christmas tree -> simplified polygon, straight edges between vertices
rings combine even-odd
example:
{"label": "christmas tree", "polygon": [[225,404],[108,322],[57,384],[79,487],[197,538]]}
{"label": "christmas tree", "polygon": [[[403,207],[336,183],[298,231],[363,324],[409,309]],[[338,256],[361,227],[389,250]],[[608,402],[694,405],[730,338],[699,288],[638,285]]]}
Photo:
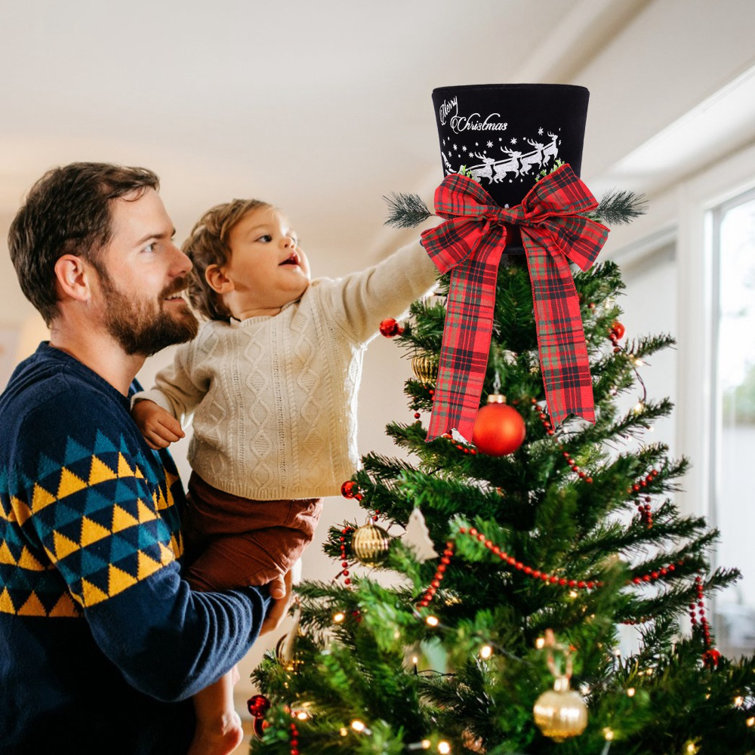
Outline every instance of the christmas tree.
{"label": "christmas tree", "polygon": [[[646,440],[653,423],[672,412],[671,401],[646,396],[639,365],[674,342],[668,334],[628,337],[621,322],[622,273],[614,262],[585,263],[574,273],[565,262],[574,307],[569,316],[580,320],[586,372],[574,367],[548,332],[533,244],[550,245],[521,230],[525,252],[506,239],[515,211],[490,209],[470,213],[505,252],[493,272],[490,295],[460,285],[458,267],[441,275],[436,293],[414,304],[406,322],[384,321],[380,329],[403,349],[414,373],[405,383],[409,414],[385,430],[402,453],[395,458],[368,452],[361,470],[342,487],[344,496],[357,499],[366,517],[332,529],[323,548],[341,567],[334,582],[305,582],[297,587],[296,625],[252,675],[260,693],[248,701],[257,733],[250,744],[252,753],[526,753],[755,753],[755,660],[730,660],[717,651],[706,612],[710,595],[739,578],[736,569],[710,568],[709,551],[717,536],[701,517],[681,516],[672,497],[682,484],[688,460],[671,458],[667,446]],[[561,230],[575,250],[592,234],[596,252],[604,239],[599,223],[628,221],[637,211],[636,197],[619,191],[597,204],[585,190],[588,202],[571,208]],[[548,200],[566,185],[570,202],[583,186],[566,165],[552,164],[531,191]],[[412,225],[430,214],[418,198],[399,194],[392,201],[392,223]],[[441,190],[486,202],[476,174],[463,170],[445,177]],[[461,350],[484,352],[476,378],[457,368]],[[478,339],[479,305],[489,305],[490,342]],[[436,212],[446,217],[457,213],[443,194],[436,193]],[[444,415],[455,400],[468,415],[458,423]],[[586,381],[588,399],[578,412],[570,408]],[[568,307],[557,302],[559,315],[550,317],[563,331]],[[440,230],[444,246],[463,244]],[[456,329],[456,354],[449,349],[450,333]],[[422,236],[429,251],[438,236]],[[458,307],[460,293],[476,301]],[[460,310],[471,323],[455,322]]]}
{"label": "christmas tree", "polygon": [[[389,424],[387,432],[414,462],[366,454],[363,469],[343,487],[345,496],[358,498],[371,523],[352,522],[331,531],[325,549],[344,568],[340,579],[331,584],[306,582],[299,586],[299,629],[291,651],[271,654],[253,676],[272,706],[265,716],[264,736],[252,743],[252,752],[398,753],[416,751],[510,753],[525,752],[628,753],[747,752],[755,747],[753,658],[732,662],[716,652],[705,612],[706,596],[737,579],[736,570],[710,570],[708,551],[715,537],[702,518],[682,517],[671,499],[688,462],[670,459],[665,445],[641,442],[653,422],[671,412],[671,401],[644,399],[637,363],[673,342],[665,335],[626,340],[617,297],[624,288],[617,265],[607,261],[575,275],[591,366],[597,422],[567,421],[555,430],[544,407],[528,266],[513,256],[502,264],[497,281],[494,330],[484,388],[487,397],[506,395],[503,417],[478,415],[476,446],[450,434],[427,443],[424,418],[433,406],[435,367],[442,339],[449,276],[442,277],[437,295],[413,304],[408,323],[383,325],[407,350],[417,374],[405,383],[414,422]],[[634,626],[638,638],[634,652],[620,654],[617,626]],[[523,427],[527,436],[512,453],[491,456],[484,448],[516,443]],[[638,392],[640,399],[626,414],[617,409],[621,394]],[[437,556],[429,558],[422,536],[423,521]],[[391,586],[379,577],[383,569],[403,577]],[[533,711],[538,699],[546,733],[540,732]],[[420,535],[404,536],[414,513]],[[692,632],[680,632],[680,620],[690,615]]]}

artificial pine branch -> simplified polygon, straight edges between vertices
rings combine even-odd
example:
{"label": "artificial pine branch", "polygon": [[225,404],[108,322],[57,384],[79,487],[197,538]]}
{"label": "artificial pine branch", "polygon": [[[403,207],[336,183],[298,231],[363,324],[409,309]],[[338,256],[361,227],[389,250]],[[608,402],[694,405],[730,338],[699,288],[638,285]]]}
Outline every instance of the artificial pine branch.
{"label": "artificial pine branch", "polygon": [[644,195],[625,190],[613,190],[602,197],[597,208],[589,216],[608,225],[614,225],[628,223],[647,212],[647,201]]}
{"label": "artificial pine branch", "polygon": [[389,207],[389,212],[385,224],[398,228],[410,228],[419,225],[432,215],[425,203],[417,194],[395,192],[388,196],[382,197]]}

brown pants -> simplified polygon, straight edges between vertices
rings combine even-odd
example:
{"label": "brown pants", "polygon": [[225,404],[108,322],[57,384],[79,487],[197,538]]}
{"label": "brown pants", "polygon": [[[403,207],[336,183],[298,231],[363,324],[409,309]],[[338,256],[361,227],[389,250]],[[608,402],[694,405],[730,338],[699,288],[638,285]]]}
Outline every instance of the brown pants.
{"label": "brown pants", "polygon": [[214,488],[193,472],[189,479],[186,513],[182,521],[186,565],[184,575],[194,588],[205,591],[230,589],[250,585],[262,585],[287,572],[312,540],[322,507],[320,499],[259,501],[237,497]]}

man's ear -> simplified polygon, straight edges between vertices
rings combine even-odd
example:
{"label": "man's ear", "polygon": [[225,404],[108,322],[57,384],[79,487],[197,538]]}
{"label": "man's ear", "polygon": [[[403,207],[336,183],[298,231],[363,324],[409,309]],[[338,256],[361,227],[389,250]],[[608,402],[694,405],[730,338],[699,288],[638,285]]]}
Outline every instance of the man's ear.
{"label": "man's ear", "polygon": [[91,294],[90,279],[91,269],[80,257],[70,254],[64,254],[56,262],[54,268],[57,288],[61,297],[73,299],[79,301],[89,301]]}
{"label": "man's ear", "polygon": [[210,287],[218,294],[223,294],[228,293],[234,289],[234,285],[231,279],[228,278],[222,268],[216,264],[211,264],[205,270],[205,279]]}

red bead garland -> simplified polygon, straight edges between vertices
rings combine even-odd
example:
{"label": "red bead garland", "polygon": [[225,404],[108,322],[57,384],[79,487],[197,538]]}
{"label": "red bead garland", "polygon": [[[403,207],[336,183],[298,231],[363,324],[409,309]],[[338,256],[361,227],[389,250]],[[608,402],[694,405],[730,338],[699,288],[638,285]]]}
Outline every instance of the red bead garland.
{"label": "red bead garland", "polygon": [[468,529],[461,527],[458,532],[476,539],[495,555],[519,571],[535,579],[572,588],[585,589],[591,589],[602,586],[602,582],[590,580],[580,580],[568,579],[549,574],[541,570],[535,569],[522,563],[496,545],[482,533],[473,527]]}
{"label": "red bead garland", "polygon": [[353,527],[347,526],[342,529],[340,539],[339,537],[340,545],[340,552],[342,571],[337,576],[344,576],[344,582],[347,586],[351,584],[349,568],[349,563],[347,559],[346,548],[346,536],[355,529]]}
{"label": "red bead garland", "polygon": [[478,452],[474,446],[456,441],[450,433],[443,433],[440,437],[446,440],[449,440],[456,449],[461,451],[466,454],[476,455]]}
{"label": "red bead garland", "polygon": [[653,482],[659,474],[659,470],[651,470],[649,474],[638,483],[636,483],[627,491],[635,494],[634,503],[637,508],[641,519],[648,529],[651,529],[653,525],[653,517],[650,503],[653,499],[648,495],[643,496],[638,495],[648,484]]}
{"label": "red bead garland", "polygon": [[417,604],[420,607],[426,607],[430,602],[439,588],[440,584],[444,577],[446,569],[449,564],[454,552],[454,542],[450,540],[446,542],[446,547],[442,554],[440,563],[438,567],[431,583]]}
{"label": "red bead garland", "polygon": [[[596,580],[581,580],[569,579],[550,574],[540,569],[534,569],[513,557],[503,550],[475,528],[459,527],[459,533],[467,535],[479,541],[495,555],[518,571],[534,579],[538,579],[544,582],[574,589],[592,589],[603,586],[603,582]],[[448,540],[440,564],[431,583],[417,603],[420,608],[428,606],[434,597],[445,575],[446,570],[454,553],[454,540]],[[653,582],[675,571],[677,565],[681,565],[685,562],[681,559],[676,562],[643,575],[634,576],[628,582],[636,585]]]}
{"label": "red bead garland", "polygon": [[[644,502],[640,502],[638,494],[661,473],[657,470],[651,470],[646,476],[626,489],[628,494],[635,496],[634,503],[638,510],[643,521],[649,530],[653,525],[652,510],[650,504],[652,498],[644,495]],[[572,471],[576,473],[581,479],[588,483],[592,483],[593,479],[578,466],[567,450],[563,450],[562,444],[557,440],[555,441],[562,450],[563,455]],[[548,435],[555,438],[555,431],[547,414],[542,408],[537,405],[537,400],[532,397],[531,402],[536,409],[539,417]]]}
{"label": "red bead garland", "polygon": [[648,583],[656,580],[663,576],[665,576],[670,572],[675,571],[676,567],[681,566],[684,562],[682,558],[676,562],[641,576],[635,576],[630,581],[635,584]]}
{"label": "red bead garland", "polygon": [[298,749],[299,741],[298,742],[299,733],[296,724],[292,722],[290,725],[290,738],[289,742],[290,746],[290,755],[300,755],[300,750]]}
{"label": "red bead garland", "polygon": [[706,649],[703,654],[703,664],[710,668],[716,668],[721,656],[720,652],[712,646],[712,637],[709,623],[705,614],[704,603],[704,594],[702,578],[699,575],[695,577],[696,601],[689,605],[690,620],[693,628],[699,623],[702,630]]}
{"label": "red bead garland", "polygon": [[[349,569],[350,565],[348,558],[346,542],[349,534],[354,532],[356,528],[349,526],[345,526],[342,530],[339,538],[340,546],[340,557],[342,570],[336,575],[335,580],[339,577],[344,577],[344,582],[347,586],[351,585],[350,573]],[[343,497],[360,501],[364,500],[364,496],[359,490],[357,483],[351,480],[346,480],[341,487],[341,492]],[[371,520],[374,522],[378,520],[380,511],[376,510],[371,516]]]}
{"label": "red bead garland", "polygon": [[[537,412],[540,420],[548,436],[555,438],[555,431],[550,419],[545,411],[538,405],[537,400],[533,397],[530,402]],[[592,483],[593,479],[577,465],[575,461],[571,456],[568,451],[563,450],[563,446],[556,438],[556,443],[562,450],[563,455],[572,471],[576,473],[581,479],[588,483]]]}
{"label": "red bead garland", "polygon": [[[416,400],[410,404],[410,407],[415,409],[414,415],[414,419],[418,420],[422,417],[420,413],[417,409],[419,408],[419,402]],[[435,392],[434,388],[431,387],[427,389],[430,397],[431,401],[433,400]]]}

